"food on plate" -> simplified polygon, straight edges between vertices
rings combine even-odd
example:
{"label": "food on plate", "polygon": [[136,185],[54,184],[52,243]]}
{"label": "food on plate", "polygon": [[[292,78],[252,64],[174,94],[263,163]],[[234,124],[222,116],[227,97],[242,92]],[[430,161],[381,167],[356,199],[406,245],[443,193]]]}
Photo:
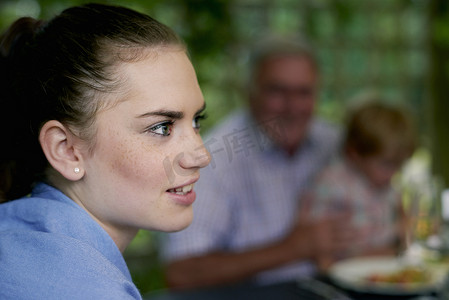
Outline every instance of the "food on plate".
{"label": "food on plate", "polygon": [[389,272],[388,273],[384,272],[373,273],[369,275],[365,278],[367,282],[372,283],[383,283],[406,284],[415,284],[428,283],[431,278],[430,272],[424,268],[415,266],[407,266],[395,271]]}

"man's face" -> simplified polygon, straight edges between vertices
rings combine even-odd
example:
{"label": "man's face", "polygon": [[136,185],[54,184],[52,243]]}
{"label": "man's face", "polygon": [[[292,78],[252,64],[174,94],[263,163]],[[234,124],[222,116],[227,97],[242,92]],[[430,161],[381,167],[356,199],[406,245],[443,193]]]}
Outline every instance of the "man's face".
{"label": "man's face", "polygon": [[259,123],[266,124],[264,127],[270,137],[280,146],[290,153],[294,152],[304,139],[312,116],[317,95],[318,82],[316,66],[307,58],[299,56],[282,56],[269,58],[260,66],[259,71],[255,78],[255,89],[251,95],[250,100],[250,105],[253,113],[256,119]]}

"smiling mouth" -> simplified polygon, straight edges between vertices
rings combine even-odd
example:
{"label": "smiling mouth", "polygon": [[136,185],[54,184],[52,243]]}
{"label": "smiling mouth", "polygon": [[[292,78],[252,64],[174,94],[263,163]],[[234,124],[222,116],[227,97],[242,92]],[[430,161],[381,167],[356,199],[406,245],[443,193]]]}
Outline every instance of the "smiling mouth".
{"label": "smiling mouth", "polygon": [[185,195],[192,191],[193,187],[193,184],[190,184],[185,186],[173,189],[166,190],[170,193],[173,193],[179,195]]}

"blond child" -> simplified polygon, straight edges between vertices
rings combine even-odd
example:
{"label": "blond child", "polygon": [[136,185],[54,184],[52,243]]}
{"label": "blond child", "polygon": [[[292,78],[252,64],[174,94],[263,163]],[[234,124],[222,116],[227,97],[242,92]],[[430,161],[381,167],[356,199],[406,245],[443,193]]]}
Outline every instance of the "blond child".
{"label": "blond child", "polygon": [[301,215],[306,218],[317,219],[344,214],[348,215],[348,227],[352,237],[346,248],[338,253],[317,253],[316,259],[320,269],[324,270],[337,260],[355,256],[368,255],[393,254],[398,248],[399,243],[403,240],[403,235],[405,220],[399,194],[391,185],[392,177],[412,154],[415,148],[415,134],[409,115],[399,107],[385,104],[379,101],[369,101],[357,106],[349,116],[341,155],[319,174],[313,186],[303,199]]}

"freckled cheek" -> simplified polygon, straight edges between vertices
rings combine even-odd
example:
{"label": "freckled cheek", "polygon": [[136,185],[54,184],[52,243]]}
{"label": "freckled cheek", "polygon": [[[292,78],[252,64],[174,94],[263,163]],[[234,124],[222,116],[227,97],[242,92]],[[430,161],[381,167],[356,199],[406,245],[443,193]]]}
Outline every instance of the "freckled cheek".
{"label": "freckled cheek", "polygon": [[161,154],[152,147],[139,145],[131,146],[131,143],[117,147],[114,152],[116,153],[111,160],[112,173],[117,175],[117,179],[123,180],[124,179],[127,185],[140,189],[149,189],[153,187],[160,187],[166,184],[167,180],[167,177],[164,172],[163,161]]}

